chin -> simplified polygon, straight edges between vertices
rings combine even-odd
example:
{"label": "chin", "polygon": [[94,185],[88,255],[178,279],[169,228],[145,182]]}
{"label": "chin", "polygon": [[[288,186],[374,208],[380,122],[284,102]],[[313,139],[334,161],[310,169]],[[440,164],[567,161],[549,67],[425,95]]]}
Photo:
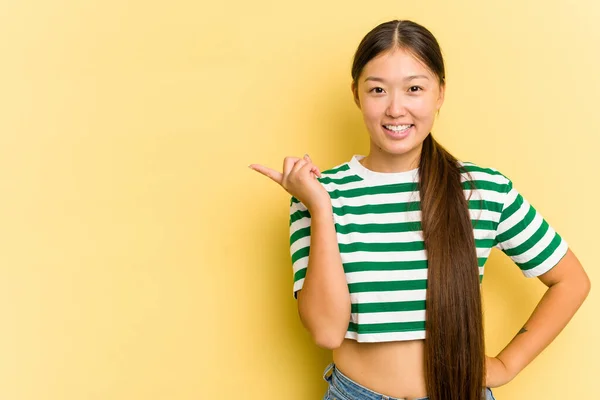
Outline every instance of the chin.
{"label": "chin", "polygon": [[414,150],[416,146],[412,143],[408,144],[401,143],[393,144],[385,143],[382,145],[377,146],[384,151],[384,152],[395,156],[399,156],[407,154]]}

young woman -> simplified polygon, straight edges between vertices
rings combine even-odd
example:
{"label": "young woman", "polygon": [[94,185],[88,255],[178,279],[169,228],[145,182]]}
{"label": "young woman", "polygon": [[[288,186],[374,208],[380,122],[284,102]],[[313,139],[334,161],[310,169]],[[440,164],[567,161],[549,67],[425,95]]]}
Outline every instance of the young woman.
{"label": "young woman", "polygon": [[[580,306],[590,289],[589,279],[566,243],[513,187],[511,181],[496,170],[457,160],[435,141],[430,132],[437,112],[443,104],[445,88],[444,64],[438,42],[427,29],[411,21],[391,21],[378,26],[365,36],[356,52],[352,68],[352,93],[370,136],[370,150],[367,156],[353,156],[350,161],[322,173],[306,155],[302,158],[286,157],[281,173],[254,163],[250,167],[275,181],[291,194],[290,237],[295,289],[301,321],[319,346],[333,350],[333,362],[324,373],[329,386],[325,399],[357,400],[398,399],[465,400],[494,399],[490,389],[508,383],[558,335]],[[484,264],[494,246],[503,250],[528,277],[536,276],[549,288],[522,330],[496,357],[485,356],[480,286]]]}

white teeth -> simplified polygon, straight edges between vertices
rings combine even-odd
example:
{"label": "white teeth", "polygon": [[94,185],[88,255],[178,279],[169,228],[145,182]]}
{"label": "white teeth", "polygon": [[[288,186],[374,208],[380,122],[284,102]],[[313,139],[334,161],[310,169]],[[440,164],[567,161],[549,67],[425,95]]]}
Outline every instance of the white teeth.
{"label": "white teeth", "polygon": [[398,132],[406,130],[412,126],[411,124],[407,125],[383,125],[388,129],[397,132]]}

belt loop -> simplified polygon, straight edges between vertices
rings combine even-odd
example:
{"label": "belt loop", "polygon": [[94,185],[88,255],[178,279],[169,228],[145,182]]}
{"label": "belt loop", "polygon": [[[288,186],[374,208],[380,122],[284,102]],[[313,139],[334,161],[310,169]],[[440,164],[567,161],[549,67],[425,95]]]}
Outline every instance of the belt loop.
{"label": "belt loop", "polygon": [[332,361],[325,369],[323,375],[323,379],[328,382],[331,382],[333,372],[334,364]]}

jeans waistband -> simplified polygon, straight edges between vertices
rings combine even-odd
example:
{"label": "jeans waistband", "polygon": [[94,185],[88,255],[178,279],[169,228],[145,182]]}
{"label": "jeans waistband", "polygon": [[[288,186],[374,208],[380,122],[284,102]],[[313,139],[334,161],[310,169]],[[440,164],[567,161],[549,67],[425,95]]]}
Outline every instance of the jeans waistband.
{"label": "jeans waistband", "polygon": [[[354,400],[407,400],[403,398],[394,398],[371,390],[363,386],[346,376],[337,369],[334,363],[330,363],[325,369],[323,377],[334,389],[349,399]],[[428,400],[428,397],[424,397],[413,400]]]}
{"label": "jeans waistband", "polygon": [[[406,400],[408,399],[396,398],[384,395],[371,390],[363,386],[346,376],[337,369],[334,363],[330,363],[326,368],[323,375],[323,379],[327,381],[334,391],[338,392],[349,400]],[[487,400],[496,400],[492,391],[489,387],[483,390],[483,397]],[[424,397],[414,400],[428,400],[428,397]]]}

